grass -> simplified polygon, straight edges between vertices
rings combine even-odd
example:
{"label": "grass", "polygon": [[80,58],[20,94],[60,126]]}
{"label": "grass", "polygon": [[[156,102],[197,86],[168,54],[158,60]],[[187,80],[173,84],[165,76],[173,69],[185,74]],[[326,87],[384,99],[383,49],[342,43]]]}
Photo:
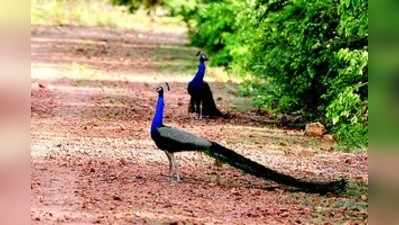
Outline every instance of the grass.
{"label": "grass", "polygon": [[130,14],[125,6],[115,6],[104,0],[76,0],[72,1],[64,0],[31,0],[31,23],[35,25],[56,25],[60,26],[65,25],[90,26],[131,29],[142,31],[156,31],[160,32],[172,30],[176,32],[185,32],[186,28],[180,19],[171,17],[150,17],[143,11],[139,11],[135,14]]}
{"label": "grass", "polygon": [[349,182],[347,187],[346,192],[343,194],[350,197],[361,198],[365,196],[368,196],[368,187],[366,184],[362,183]]}
{"label": "grass", "polygon": [[331,219],[335,222],[332,224],[345,224],[349,221],[354,222],[353,224],[367,224],[368,216],[368,188],[367,184],[350,182],[348,185],[347,190],[339,196],[325,196],[309,195],[297,194],[297,198],[302,202],[302,207],[307,208],[311,208],[313,213],[308,223],[313,224],[325,224],[326,217]]}

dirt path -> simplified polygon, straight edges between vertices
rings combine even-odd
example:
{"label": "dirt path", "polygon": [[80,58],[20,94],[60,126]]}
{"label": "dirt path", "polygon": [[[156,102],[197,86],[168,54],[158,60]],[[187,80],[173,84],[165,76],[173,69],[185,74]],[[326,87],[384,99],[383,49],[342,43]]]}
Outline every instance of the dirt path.
{"label": "dirt path", "polygon": [[186,111],[188,98],[185,92],[186,82],[191,78],[196,66],[195,49],[185,46],[187,39],[184,34],[165,33],[161,34],[143,33],[112,29],[73,27],[32,27],[32,116],[31,125],[32,147],[32,201],[31,216],[33,224],[318,224],[326,222],[330,224],[347,222],[368,223],[367,196],[348,195],[342,196],[321,196],[291,191],[274,183],[263,181],[241,173],[227,166],[220,168],[215,166],[211,160],[197,153],[183,153],[177,156],[184,179],[180,185],[167,180],[167,161],[165,155],[155,147],[148,135],[148,131],[156,96],[154,90],[159,83],[169,81],[173,91],[167,93],[166,120],[168,124],[181,127],[224,144],[261,163],[296,176],[311,179],[327,179],[345,177],[354,182],[368,183],[367,153],[353,154],[334,152],[334,143],[317,139],[304,137],[301,131],[279,129],[263,125],[250,119],[253,112],[235,113],[236,84],[212,82],[212,87],[216,96],[220,97],[218,103],[225,111],[233,111],[234,117],[226,121],[221,120],[199,121],[189,117]]}

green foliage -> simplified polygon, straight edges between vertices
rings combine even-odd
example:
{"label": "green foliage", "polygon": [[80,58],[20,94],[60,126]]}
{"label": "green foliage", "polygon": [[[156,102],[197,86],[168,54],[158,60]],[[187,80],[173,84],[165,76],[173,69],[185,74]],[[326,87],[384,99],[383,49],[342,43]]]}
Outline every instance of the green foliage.
{"label": "green foliage", "polygon": [[330,124],[332,124],[333,130],[336,134],[339,141],[343,144],[348,146],[352,146],[360,148],[368,144],[368,124],[366,114],[367,116],[367,102],[361,100],[359,95],[355,93],[355,89],[352,87],[347,87],[345,91],[339,94],[337,98],[333,100],[327,108],[326,117]]}
{"label": "green foliage", "polygon": [[[365,147],[368,143],[368,124],[367,120],[368,90],[367,82],[368,78],[368,30],[367,1],[305,1],[279,1],[284,3],[271,7],[272,3],[255,5],[248,8],[248,14],[253,15],[238,21],[247,25],[237,26],[250,31],[251,35],[240,37],[242,45],[247,47],[248,60],[233,57],[232,66],[238,62],[259,79],[266,80],[269,88],[256,84],[251,86],[255,104],[263,108],[271,108],[282,112],[303,111],[310,117],[316,116],[326,123],[342,144],[354,147]],[[238,34],[243,34],[241,29]]]}
{"label": "green foliage", "polygon": [[165,4],[166,6],[170,11],[173,16],[179,16],[183,17],[184,21],[190,26],[190,22],[198,12],[199,4],[202,2],[199,0],[165,0]]}
{"label": "green foliage", "polygon": [[341,0],[339,4],[338,10],[340,15],[340,21],[339,31],[344,37],[349,38],[362,38],[368,35],[368,0]]}
{"label": "green foliage", "polygon": [[[282,107],[285,111],[294,111],[302,109],[309,113],[317,113],[319,107],[322,103],[320,98],[325,88],[321,82],[322,76],[326,74],[329,70],[329,57],[332,53],[331,44],[333,36],[332,32],[337,26],[337,19],[336,10],[330,6],[328,1],[292,1],[281,10],[274,12],[268,12],[266,19],[260,19],[257,29],[250,46],[250,50],[251,54],[248,63],[248,69],[258,76],[264,78],[269,78],[273,87],[279,87],[274,99],[278,107]],[[283,108],[279,103],[282,97],[291,99],[291,104],[287,105],[285,100]]]}
{"label": "green foliage", "polygon": [[238,31],[235,25],[236,17],[236,13],[241,9],[243,4],[238,1],[227,1],[218,1],[209,3],[200,8],[195,17],[197,25],[195,29],[191,31],[191,37],[192,43],[205,49],[207,53],[212,55],[211,63],[214,65],[220,65],[227,66],[232,59],[230,52],[230,47],[234,41],[234,33]]}
{"label": "green foliage", "polygon": [[211,64],[221,66],[219,65],[227,66],[232,61],[232,57],[230,53],[232,47],[236,36],[235,34],[238,30],[236,26],[237,13],[244,7],[245,3],[244,1],[231,0],[191,0],[187,1],[175,0],[166,0],[165,3],[168,7],[173,15],[178,15],[182,16],[184,21],[186,21],[189,27],[191,40],[193,45],[203,48],[208,54],[212,55]]}

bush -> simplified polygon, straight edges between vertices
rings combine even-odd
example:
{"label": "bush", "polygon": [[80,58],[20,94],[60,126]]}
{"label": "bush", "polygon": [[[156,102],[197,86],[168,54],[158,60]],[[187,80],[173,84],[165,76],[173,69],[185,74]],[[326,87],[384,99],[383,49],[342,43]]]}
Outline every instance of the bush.
{"label": "bush", "polygon": [[227,0],[222,1],[206,1],[206,3],[197,3],[195,8],[192,4],[180,5],[173,9],[175,13],[180,12],[184,12],[183,17],[184,15],[186,21],[190,24],[190,35],[192,44],[202,48],[210,55],[212,55],[211,61],[211,65],[226,66],[232,61],[232,57],[230,53],[231,47],[232,46],[237,32],[236,21],[237,13],[242,9],[244,5],[243,1]]}
{"label": "bush", "polygon": [[365,147],[368,143],[368,127],[367,116],[366,118],[368,108],[367,105],[367,101],[361,101],[359,94],[356,94],[356,89],[352,87],[347,87],[345,91],[337,96],[326,109],[327,113],[326,114],[327,120],[332,127],[332,131],[337,135],[338,139],[342,144],[359,148]]}
{"label": "bush", "polygon": [[[368,32],[367,1],[362,0],[354,1],[345,0],[339,1],[322,0],[316,1],[290,0],[285,1],[269,1],[265,3],[257,0],[257,4],[248,5],[246,12],[238,14],[242,17],[236,22],[241,24],[237,25],[240,44],[234,46],[245,46],[242,56],[234,56],[231,63],[233,69],[240,65],[257,78],[266,81],[260,86],[258,80],[251,85],[246,82],[245,87],[250,87],[254,96],[254,104],[265,109],[287,113],[297,111],[303,112],[309,118],[317,118],[326,124],[342,144],[354,147],[365,147],[368,143],[367,130],[368,68]],[[243,54],[248,59],[242,59]]]}

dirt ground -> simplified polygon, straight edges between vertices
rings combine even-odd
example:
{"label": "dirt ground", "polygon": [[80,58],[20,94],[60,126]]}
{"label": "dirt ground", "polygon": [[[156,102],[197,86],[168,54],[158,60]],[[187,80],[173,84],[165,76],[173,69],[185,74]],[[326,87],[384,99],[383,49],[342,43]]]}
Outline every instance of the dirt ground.
{"label": "dirt ground", "polygon": [[217,167],[211,159],[198,153],[181,153],[177,157],[183,177],[182,183],[171,182],[166,175],[168,171],[167,158],[151,141],[148,131],[156,99],[155,87],[168,80],[172,90],[166,93],[165,123],[182,128],[221,143],[254,160],[273,168],[301,178],[324,180],[343,177],[361,186],[366,186],[368,181],[367,153],[345,153],[336,151],[335,143],[327,140],[305,137],[303,131],[281,129],[262,123],[263,117],[251,111],[239,112],[237,102],[237,85],[232,82],[212,82],[211,85],[223,111],[228,111],[234,116],[226,120],[197,120],[187,114],[188,97],[185,88],[196,68],[195,48],[188,47],[186,34],[162,33],[143,33],[124,30],[65,26],[61,27],[45,26],[33,26],[31,41],[32,56],[31,127],[32,147],[31,214],[32,224],[343,224],[366,224],[368,220],[368,193],[361,193],[323,196],[298,192],[268,181],[264,181],[242,173],[228,166]]}

